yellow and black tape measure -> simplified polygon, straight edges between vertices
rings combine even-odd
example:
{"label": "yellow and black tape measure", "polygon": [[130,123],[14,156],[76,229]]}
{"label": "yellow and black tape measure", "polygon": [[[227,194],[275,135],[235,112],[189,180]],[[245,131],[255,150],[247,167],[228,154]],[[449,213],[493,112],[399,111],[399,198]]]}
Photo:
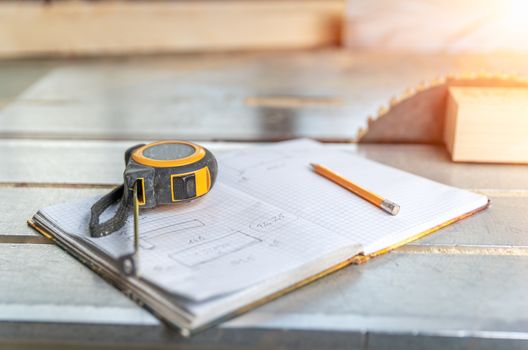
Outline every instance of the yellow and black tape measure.
{"label": "yellow and black tape measure", "polygon": [[[125,151],[125,158],[126,168],[124,172],[124,184],[118,187],[100,199],[92,206],[90,222],[90,234],[94,237],[100,237],[105,236],[119,229],[124,225],[130,209],[133,204],[133,195],[137,192],[137,202],[141,208],[153,208],[159,205],[177,203],[194,199],[202,196],[210,191],[215,181],[218,169],[216,160],[212,153],[202,146],[187,141],[161,141],[148,144],[135,146]],[[118,200],[122,200],[114,216],[105,222],[100,223],[100,216],[107,208]]]}
{"label": "yellow and black tape measure", "polygon": [[134,182],[139,181],[139,204],[148,208],[154,207],[160,204],[167,204],[194,199],[208,193],[216,177],[217,171],[217,164],[213,154],[201,146],[189,142],[179,141],[162,141],[142,146],[132,151],[130,160],[125,175],[125,180],[131,189]]}

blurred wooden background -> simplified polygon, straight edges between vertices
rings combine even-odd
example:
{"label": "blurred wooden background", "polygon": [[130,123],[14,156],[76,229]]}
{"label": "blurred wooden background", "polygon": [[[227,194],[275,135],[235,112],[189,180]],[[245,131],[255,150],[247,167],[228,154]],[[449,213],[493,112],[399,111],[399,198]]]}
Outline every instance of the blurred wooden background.
{"label": "blurred wooden background", "polygon": [[71,56],[141,54],[186,52],[297,49],[343,46],[356,50],[437,53],[466,52],[527,51],[528,28],[524,16],[528,11],[528,2],[521,0],[461,0],[454,2],[435,0],[370,0],[184,0],[133,1],[121,0],[85,1],[74,0],[40,1],[11,1],[0,1],[0,57]]}
{"label": "blurred wooden background", "polygon": [[46,2],[40,1],[0,2],[0,57],[70,55],[105,55],[194,51],[285,49],[312,48],[339,44],[345,6],[345,0],[288,0],[282,1],[248,0],[208,0],[188,1],[60,1]]}

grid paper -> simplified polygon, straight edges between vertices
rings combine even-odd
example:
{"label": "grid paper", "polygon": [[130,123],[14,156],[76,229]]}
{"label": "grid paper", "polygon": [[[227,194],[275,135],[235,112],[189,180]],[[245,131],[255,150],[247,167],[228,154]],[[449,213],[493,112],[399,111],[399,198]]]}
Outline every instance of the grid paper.
{"label": "grid paper", "polygon": [[[241,289],[298,268],[315,260],[328,258],[349,248],[352,256],[357,250],[357,245],[335,233],[322,229],[317,225],[222,184],[217,184],[211,194],[182,206],[166,206],[140,212],[140,239],[139,272],[141,277],[173,293],[198,301]],[[57,205],[44,209],[39,212],[67,234],[89,241],[114,259],[132,250],[133,225],[131,216],[123,228],[108,236],[100,238],[90,238],[88,226],[90,209],[96,198],[78,202]]]}
{"label": "grid paper", "polygon": [[[488,197],[448,186],[341,151],[329,151],[323,146],[315,147],[311,143],[309,148],[271,146],[252,150],[244,150],[232,152],[219,160],[222,167],[221,180],[231,186],[262,200],[276,205],[283,209],[318,225],[323,229],[338,233],[351,240],[362,244],[367,254],[377,251],[483,206],[487,203]],[[390,215],[347,190],[314,172],[309,163],[320,163],[341,174],[352,181],[400,205],[401,209],[397,216]]]}

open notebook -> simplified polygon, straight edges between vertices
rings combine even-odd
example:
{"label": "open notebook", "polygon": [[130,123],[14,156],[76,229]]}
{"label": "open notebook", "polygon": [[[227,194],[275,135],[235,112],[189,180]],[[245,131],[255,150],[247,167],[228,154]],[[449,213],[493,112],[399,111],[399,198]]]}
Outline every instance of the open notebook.
{"label": "open notebook", "polygon": [[[125,292],[145,305],[158,316],[180,328],[186,334],[241,312],[346,265],[356,256],[376,254],[409,241],[462,218],[487,206],[487,197],[441,184],[341,151],[331,150],[313,141],[299,140],[229,152],[219,158],[219,181],[207,196],[186,204],[145,210],[140,213],[140,238],[139,277],[126,277],[119,274],[116,258],[133,250],[132,217],[121,230],[102,238],[90,238],[88,230],[90,208],[96,198],[42,208],[29,223]],[[337,171],[357,183],[398,203],[402,207],[398,216],[391,216],[312,171],[309,163],[320,163]]]}

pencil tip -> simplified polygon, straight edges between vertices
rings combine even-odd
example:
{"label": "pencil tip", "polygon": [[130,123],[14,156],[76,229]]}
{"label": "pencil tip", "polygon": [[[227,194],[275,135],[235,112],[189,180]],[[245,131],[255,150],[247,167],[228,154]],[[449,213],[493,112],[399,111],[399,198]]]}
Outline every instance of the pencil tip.
{"label": "pencil tip", "polygon": [[316,164],[314,163],[310,163],[310,166],[313,168],[317,167],[316,166]]}

